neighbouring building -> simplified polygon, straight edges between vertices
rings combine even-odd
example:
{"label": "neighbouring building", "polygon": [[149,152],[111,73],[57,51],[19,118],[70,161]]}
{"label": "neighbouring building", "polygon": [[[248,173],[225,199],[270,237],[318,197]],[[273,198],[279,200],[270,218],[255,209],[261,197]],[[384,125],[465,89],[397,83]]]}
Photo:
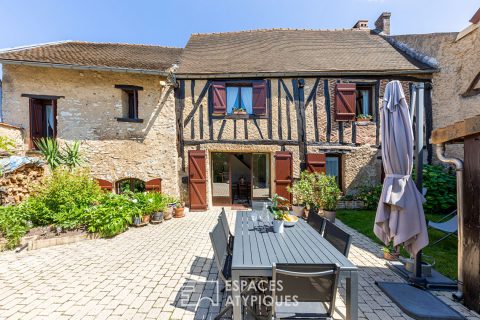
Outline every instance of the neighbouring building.
{"label": "neighbouring building", "polygon": [[289,197],[287,188],[302,170],[319,171],[335,176],[344,193],[355,193],[359,185],[379,183],[381,179],[379,112],[386,83],[391,80],[401,80],[408,99],[412,82],[430,83],[437,66],[403,48],[390,38],[390,13],[383,13],[376,22],[374,31],[369,29],[367,20],[360,20],[351,29],[335,30],[310,30],[278,29],[192,35],[185,49],[135,45],[64,42],[22,48],[0,52],[0,62],[4,64],[3,122],[24,129],[22,152],[29,154],[35,153],[34,139],[46,136],[56,137],[61,143],[80,139],[94,175],[106,189],[137,189],[142,183],[144,188],[155,188],[175,195],[188,194],[187,200],[192,210],[203,210],[213,205],[247,204],[253,199],[267,198],[276,193]]}
{"label": "neighbouring building", "polygon": [[[432,131],[480,114],[480,8],[470,20],[470,25],[460,32],[402,35],[392,37],[398,41],[397,45],[405,50],[412,50],[417,55],[435,59],[441,71],[434,73],[432,79],[433,88],[431,94],[432,104],[431,123],[432,127],[427,130],[427,134]],[[463,144],[447,145],[446,155],[463,158]],[[431,161],[433,154],[429,152]]]}

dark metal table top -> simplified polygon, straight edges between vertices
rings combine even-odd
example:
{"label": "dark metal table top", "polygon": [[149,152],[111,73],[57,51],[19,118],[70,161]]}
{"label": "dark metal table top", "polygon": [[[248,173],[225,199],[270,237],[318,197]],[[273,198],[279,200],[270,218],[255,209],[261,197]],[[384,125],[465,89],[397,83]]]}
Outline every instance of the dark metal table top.
{"label": "dark metal table top", "polygon": [[285,227],[284,233],[274,233],[272,225],[272,216],[268,213],[257,213],[261,218],[257,221],[252,221],[251,216],[253,211],[238,211],[236,218],[234,248],[232,266],[232,270],[246,270],[250,269],[263,270],[271,270],[273,263],[335,263],[339,265],[342,271],[350,271],[357,270],[357,267],[337,250],[325,239],[301,218],[293,227]]}

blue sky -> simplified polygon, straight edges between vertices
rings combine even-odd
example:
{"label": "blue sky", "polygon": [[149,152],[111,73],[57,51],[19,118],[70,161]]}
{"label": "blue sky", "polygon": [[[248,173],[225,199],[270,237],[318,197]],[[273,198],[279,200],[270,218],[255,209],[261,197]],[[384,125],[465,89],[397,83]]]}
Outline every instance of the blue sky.
{"label": "blue sky", "polygon": [[78,40],[102,42],[120,42],[184,46],[191,33],[215,32],[277,27],[296,28],[349,28],[359,19],[368,19],[371,25],[382,11],[392,11],[392,34],[458,31],[468,25],[468,21],[480,5],[480,0],[339,0],[334,1],[314,0],[307,1],[297,0],[246,0],[242,1],[224,0],[220,1],[206,0],[176,0],[160,1],[148,0],[124,1],[102,0],[45,0],[39,1],[29,0],[0,0],[0,48],[63,40]]}

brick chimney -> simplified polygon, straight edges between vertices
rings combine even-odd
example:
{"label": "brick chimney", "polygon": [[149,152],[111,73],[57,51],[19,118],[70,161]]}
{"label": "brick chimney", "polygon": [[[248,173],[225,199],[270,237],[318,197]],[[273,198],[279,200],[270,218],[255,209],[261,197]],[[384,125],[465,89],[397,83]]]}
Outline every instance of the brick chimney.
{"label": "brick chimney", "polygon": [[368,20],[358,20],[354,26],[353,25],[353,29],[358,29],[363,30],[368,29]]}
{"label": "brick chimney", "polygon": [[389,12],[383,12],[378,18],[375,23],[375,28],[376,31],[385,35],[390,35],[390,21],[391,13]]}

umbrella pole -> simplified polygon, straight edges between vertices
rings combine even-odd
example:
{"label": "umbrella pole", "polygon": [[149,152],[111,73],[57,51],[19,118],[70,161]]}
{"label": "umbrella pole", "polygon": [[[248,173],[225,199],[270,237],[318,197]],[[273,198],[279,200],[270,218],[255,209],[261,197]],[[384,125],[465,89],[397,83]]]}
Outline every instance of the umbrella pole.
{"label": "umbrella pole", "polygon": [[[416,154],[415,159],[415,180],[418,190],[423,193],[423,165],[424,133],[424,83],[418,83],[414,85],[414,91],[416,99],[415,110],[415,150]],[[419,251],[415,257],[414,270],[413,274],[410,280],[417,286],[426,287],[426,280],[422,273],[422,251]]]}

